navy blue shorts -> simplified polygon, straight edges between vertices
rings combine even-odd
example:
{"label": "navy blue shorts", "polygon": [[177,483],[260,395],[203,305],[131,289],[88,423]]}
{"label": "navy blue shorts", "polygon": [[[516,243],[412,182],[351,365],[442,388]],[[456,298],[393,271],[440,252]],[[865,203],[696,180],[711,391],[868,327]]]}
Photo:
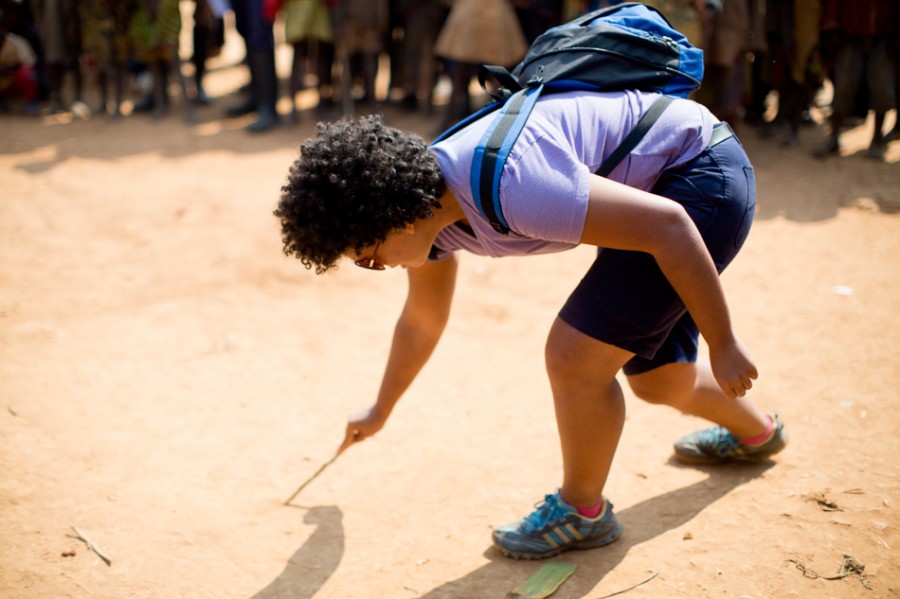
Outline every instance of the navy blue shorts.
{"label": "navy blue shorts", "polygon": [[[566,302],[559,315],[567,323],[586,335],[636,354],[624,367],[625,374],[639,374],[669,363],[696,361],[699,332],[681,300],[649,253],[600,249],[596,260]],[[671,199],[683,206],[696,225],[720,273],[735,257],[749,233],[755,210],[755,178],[752,166],[738,139],[732,137],[707,149],[687,163],[662,173],[651,192]]]}

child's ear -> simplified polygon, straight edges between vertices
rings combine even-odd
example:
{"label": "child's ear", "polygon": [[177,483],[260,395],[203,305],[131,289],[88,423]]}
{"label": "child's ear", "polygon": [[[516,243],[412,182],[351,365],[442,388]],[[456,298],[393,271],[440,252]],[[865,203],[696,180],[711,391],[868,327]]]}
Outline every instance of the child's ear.
{"label": "child's ear", "polygon": [[404,226],[403,230],[405,234],[410,234],[410,235],[415,233],[415,224],[413,223],[409,223]]}

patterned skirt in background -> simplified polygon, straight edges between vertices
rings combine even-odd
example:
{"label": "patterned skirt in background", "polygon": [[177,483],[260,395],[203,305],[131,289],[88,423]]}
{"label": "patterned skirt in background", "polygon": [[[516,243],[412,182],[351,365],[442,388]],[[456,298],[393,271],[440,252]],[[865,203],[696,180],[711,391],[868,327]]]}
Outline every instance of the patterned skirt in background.
{"label": "patterned skirt in background", "polygon": [[316,40],[326,42],[333,42],[333,35],[331,9],[327,6],[323,0],[288,0],[284,3],[285,41],[290,44],[308,40]]}
{"label": "patterned skirt in background", "polygon": [[443,58],[473,64],[491,64],[503,66],[512,66],[522,59],[527,49],[527,45],[516,15],[508,0],[456,0],[436,42],[435,53]]}
{"label": "patterned skirt in background", "polygon": [[127,33],[129,12],[128,2],[119,2],[115,0],[81,0],[78,5],[81,29],[82,50],[88,60],[92,61],[99,65],[123,65],[129,58],[129,46]]}
{"label": "patterned skirt in background", "polygon": [[159,0],[157,13],[154,17],[142,6],[133,13],[129,23],[128,33],[135,59],[145,62],[177,59],[182,20],[179,5],[179,0]]}

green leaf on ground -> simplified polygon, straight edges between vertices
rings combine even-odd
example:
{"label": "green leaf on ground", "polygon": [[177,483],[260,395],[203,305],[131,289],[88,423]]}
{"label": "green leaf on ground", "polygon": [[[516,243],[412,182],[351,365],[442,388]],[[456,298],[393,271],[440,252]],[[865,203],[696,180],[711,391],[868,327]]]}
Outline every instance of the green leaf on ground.
{"label": "green leaf on ground", "polygon": [[512,599],[544,599],[554,593],[566,579],[570,577],[576,570],[576,565],[563,562],[552,562],[543,565],[530,577],[523,583],[507,594]]}

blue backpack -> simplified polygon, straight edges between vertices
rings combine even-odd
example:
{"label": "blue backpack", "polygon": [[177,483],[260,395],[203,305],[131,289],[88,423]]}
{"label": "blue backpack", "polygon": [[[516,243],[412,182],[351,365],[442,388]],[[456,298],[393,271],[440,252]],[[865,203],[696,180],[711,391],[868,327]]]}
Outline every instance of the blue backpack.
{"label": "blue backpack", "polygon": [[[481,85],[495,101],[443,133],[434,143],[447,138],[472,122],[496,111],[492,121],[475,150],[470,181],[475,204],[496,231],[507,235],[510,230],[500,208],[498,189],[505,161],[537,100],[544,93],[578,90],[594,91],[637,90],[657,92],[663,94],[639,120],[634,128],[597,171],[598,175],[607,176],[637,145],[675,96],[684,97],[699,87],[703,74],[703,55],[654,8],[639,3],[624,3],[589,13],[570,22],[548,30],[533,42],[521,63],[511,72],[499,66],[482,66],[478,76]],[[500,87],[495,91],[487,91],[487,78],[493,78]]]}

